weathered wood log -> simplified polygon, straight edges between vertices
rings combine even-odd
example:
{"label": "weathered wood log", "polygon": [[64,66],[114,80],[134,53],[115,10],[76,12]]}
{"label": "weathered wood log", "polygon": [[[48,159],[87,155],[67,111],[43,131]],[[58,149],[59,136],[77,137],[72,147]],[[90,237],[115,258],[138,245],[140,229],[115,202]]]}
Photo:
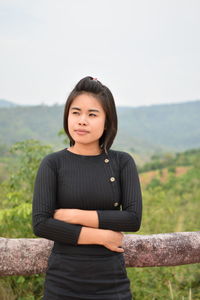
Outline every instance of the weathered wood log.
{"label": "weathered wood log", "polygon": [[[184,232],[148,235],[128,234],[125,235],[123,243],[126,267],[144,267],[167,266],[172,266],[188,264],[200,263],[200,231],[198,232]],[[47,261],[50,254],[53,243],[52,241],[45,239],[38,238],[28,239],[22,238],[16,239],[4,238],[0,238],[0,276],[17,275],[27,275],[45,273],[47,266]]]}
{"label": "weathered wood log", "polygon": [[124,242],[125,250],[125,258],[127,267],[144,267],[167,266],[175,266],[189,264],[200,263],[200,231],[196,232],[187,232],[167,233],[163,234],[141,235],[127,235]]}

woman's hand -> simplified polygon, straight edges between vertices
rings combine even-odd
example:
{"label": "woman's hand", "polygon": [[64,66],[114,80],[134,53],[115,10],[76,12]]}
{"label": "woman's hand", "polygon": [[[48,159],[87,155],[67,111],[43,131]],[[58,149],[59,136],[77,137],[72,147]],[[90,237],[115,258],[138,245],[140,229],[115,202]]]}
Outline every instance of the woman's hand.
{"label": "woman's hand", "polygon": [[55,219],[56,219],[67,222],[73,224],[78,224],[77,221],[76,217],[78,213],[79,210],[77,209],[61,209],[63,208],[55,210],[53,217]]}
{"label": "woman's hand", "polygon": [[123,238],[124,238],[124,234],[121,232],[109,230],[102,230],[101,233],[101,244],[110,250],[118,252],[124,252],[124,249],[120,246],[122,246]]}

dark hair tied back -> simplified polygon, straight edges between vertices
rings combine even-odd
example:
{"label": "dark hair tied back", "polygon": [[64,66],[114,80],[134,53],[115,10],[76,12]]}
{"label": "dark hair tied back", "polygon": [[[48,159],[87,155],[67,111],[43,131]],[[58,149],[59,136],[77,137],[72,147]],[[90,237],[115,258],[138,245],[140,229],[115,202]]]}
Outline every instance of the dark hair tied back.
{"label": "dark hair tied back", "polygon": [[74,89],[78,92],[80,92],[85,91],[90,93],[97,94],[101,93],[104,87],[101,83],[100,81],[99,81],[95,78],[89,76],[80,80],[77,84]]}
{"label": "dark hair tied back", "polygon": [[72,138],[69,133],[68,126],[68,119],[69,109],[74,99],[79,95],[85,93],[89,93],[99,100],[105,112],[106,116],[105,128],[104,132],[99,141],[100,146],[107,154],[107,150],[111,147],[117,132],[117,116],[115,104],[113,96],[109,88],[104,85],[97,79],[90,76],[87,76],[79,81],[69,95],[66,102],[64,112],[64,129],[70,140],[70,146],[73,146],[75,142]]}

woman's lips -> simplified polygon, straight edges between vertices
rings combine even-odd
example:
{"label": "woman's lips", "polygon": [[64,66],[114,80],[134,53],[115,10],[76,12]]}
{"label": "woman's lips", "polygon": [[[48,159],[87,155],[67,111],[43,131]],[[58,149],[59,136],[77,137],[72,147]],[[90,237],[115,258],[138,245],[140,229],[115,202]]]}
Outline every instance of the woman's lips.
{"label": "woman's lips", "polygon": [[83,130],[75,130],[75,132],[79,135],[84,135],[90,132]]}

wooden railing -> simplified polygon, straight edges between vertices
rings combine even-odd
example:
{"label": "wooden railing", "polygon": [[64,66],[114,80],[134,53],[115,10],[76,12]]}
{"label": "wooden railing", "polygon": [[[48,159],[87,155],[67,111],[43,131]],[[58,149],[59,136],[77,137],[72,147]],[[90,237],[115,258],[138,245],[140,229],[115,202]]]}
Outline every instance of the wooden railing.
{"label": "wooden railing", "polygon": [[[144,267],[167,266],[174,266],[188,264],[200,263],[200,231],[196,232],[183,232],[147,235],[129,234],[125,234],[123,242],[124,252],[126,267]],[[0,276],[17,275],[27,275],[45,273],[47,266],[47,262],[53,243],[52,241],[40,238],[34,238],[30,239],[24,238],[15,239],[11,238],[0,238]]]}

